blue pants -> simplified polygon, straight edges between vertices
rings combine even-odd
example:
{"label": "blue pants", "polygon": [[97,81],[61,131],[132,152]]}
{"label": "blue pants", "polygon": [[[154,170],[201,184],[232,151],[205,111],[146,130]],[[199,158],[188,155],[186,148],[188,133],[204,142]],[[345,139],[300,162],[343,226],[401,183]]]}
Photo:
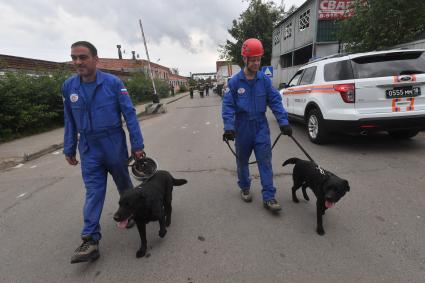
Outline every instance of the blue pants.
{"label": "blue pants", "polygon": [[236,136],[235,141],[236,153],[238,157],[237,162],[238,184],[241,189],[245,189],[250,188],[251,182],[248,162],[253,149],[257,160],[261,180],[263,201],[267,201],[275,198],[276,189],[273,185],[272,154],[271,149],[270,132],[266,117],[254,120],[242,119],[237,119],[235,124],[236,128]]}
{"label": "blue pants", "polygon": [[123,131],[118,133],[97,139],[92,140],[86,139],[80,140],[80,153],[82,174],[86,189],[86,197],[83,210],[84,226],[81,234],[84,236],[91,235],[93,239],[97,241],[101,239],[100,227],[99,223],[103,207],[106,194],[107,178],[108,171],[111,174],[119,192],[121,194],[126,190],[133,187],[129,174],[127,163],[128,154],[125,135]]}

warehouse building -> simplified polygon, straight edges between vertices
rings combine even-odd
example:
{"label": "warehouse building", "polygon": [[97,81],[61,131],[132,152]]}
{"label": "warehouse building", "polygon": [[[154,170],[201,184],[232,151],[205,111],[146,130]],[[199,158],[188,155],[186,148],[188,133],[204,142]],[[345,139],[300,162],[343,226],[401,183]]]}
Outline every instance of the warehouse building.
{"label": "warehouse building", "polygon": [[355,1],[345,0],[308,0],[274,27],[273,35],[272,58],[271,63],[274,69],[273,80],[273,86],[278,87],[280,83],[288,82],[302,64],[306,63],[311,59],[322,57],[340,52],[342,46],[337,39],[337,34],[341,20],[351,16],[348,7]]}

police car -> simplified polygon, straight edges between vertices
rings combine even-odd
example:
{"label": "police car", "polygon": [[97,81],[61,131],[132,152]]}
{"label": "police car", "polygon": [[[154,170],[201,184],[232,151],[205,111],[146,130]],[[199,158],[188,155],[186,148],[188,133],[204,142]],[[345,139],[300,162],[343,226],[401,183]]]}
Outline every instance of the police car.
{"label": "police car", "polygon": [[425,50],[395,50],[330,56],[310,62],[300,68],[293,77],[288,84],[283,84],[283,88],[280,92],[283,99],[283,104],[291,120],[299,120],[307,124],[307,130],[308,136],[313,143],[320,144],[327,142],[335,132],[357,133],[366,134],[373,131],[387,131],[391,137],[404,139],[412,138],[420,131],[425,129]]}

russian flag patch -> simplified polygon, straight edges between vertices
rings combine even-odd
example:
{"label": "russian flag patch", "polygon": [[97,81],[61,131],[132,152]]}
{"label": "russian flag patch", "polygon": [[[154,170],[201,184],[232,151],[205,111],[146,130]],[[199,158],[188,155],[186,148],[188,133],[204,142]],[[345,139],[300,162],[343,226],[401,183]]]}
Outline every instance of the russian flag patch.
{"label": "russian flag patch", "polygon": [[128,95],[128,92],[126,88],[122,88],[121,90],[121,94],[124,95]]}

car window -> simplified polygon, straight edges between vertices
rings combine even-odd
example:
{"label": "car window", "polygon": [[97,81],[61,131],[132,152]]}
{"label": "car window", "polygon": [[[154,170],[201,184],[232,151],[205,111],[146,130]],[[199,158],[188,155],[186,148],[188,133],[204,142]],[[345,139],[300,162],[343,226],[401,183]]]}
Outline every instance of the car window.
{"label": "car window", "polygon": [[386,77],[388,76],[425,73],[425,53],[421,51],[415,52],[410,52],[402,51],[404,52],[387,53],[365,56],[352,59],[354,69],[357,78]]}
{"label": "car window", "polygon": [[304,85],[311,84],[314,82],[315,75],[317,67],[315,66],[305,69],[305,70],[300,81],[300,85]]}
{"label": "car window", "polygon": [[288,85],[288,87],[291,87],[299,85],[299,81],[302,74],[304,70],[299,70],[293,77],[290,81]]}
{"label": "car window", "polygon": [[324,67],[324,80],[327,81],[332,81],[345,80],[354,79],[353,69],[349,60],[342,60],[344,61],[340,61],[332,63],[326,64]]}

